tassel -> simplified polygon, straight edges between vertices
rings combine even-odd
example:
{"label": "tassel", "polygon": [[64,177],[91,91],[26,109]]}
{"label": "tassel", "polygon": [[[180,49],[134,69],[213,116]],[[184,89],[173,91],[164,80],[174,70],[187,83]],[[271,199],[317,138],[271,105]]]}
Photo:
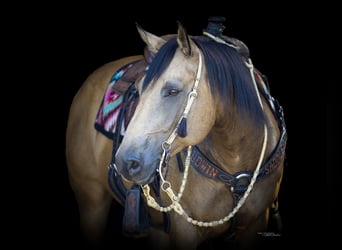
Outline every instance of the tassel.
{"label": "tassel", "polygon": [[183,138],[187,136],[187,120],[186,116],[183,116],[181,121],[179,125],[177,130],[177,134],[181,137],[183,137]]}

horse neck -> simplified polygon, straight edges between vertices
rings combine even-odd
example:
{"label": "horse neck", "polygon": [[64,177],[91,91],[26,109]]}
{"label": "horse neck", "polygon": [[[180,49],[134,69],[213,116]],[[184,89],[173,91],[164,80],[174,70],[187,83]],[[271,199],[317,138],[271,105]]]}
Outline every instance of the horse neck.
{"label": "horse neck", "polygon": [[[264,136],[263,125],[257,127],[251,126],[252,122],[243,121],[232,123],[225,121],[216,124],[203,142],[198,145],[200,149],[206,156],[210,160],[215,164],[231,174],[241,171],[254,171],[260,158]],[[269,145],[266,149],[265,157],[269,154],[276,142],[275,136],[277,129],[276,121],[274,119],[267,123]],[[268,108],[265,112],[269,112]]]}

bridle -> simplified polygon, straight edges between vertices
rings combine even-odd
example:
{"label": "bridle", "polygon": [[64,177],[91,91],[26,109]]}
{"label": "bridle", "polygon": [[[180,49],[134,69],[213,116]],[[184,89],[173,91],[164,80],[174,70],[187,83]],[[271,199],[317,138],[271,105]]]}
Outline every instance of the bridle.
{"label": "bridle", "polygon": [[[197,96],[197,91],[203,66],[201,53],[199,53],[199,60],[196,75],[192,89],[188,95],[187,102],[181,117],[180,118],[175,127],[167,139],[161,144],[162,150],[162,154],[157,171],[159,175],[161,182],[160,186],[162,191],[167,194],[171,202],[169,206],[164,207],[159,205],[150,194],[150,188],[148,184],[142,186],[143,192],[149,206],[160,212],[168,212],[172,210],[184,217],[191,224],[202,227],[212,227],[224,224],[224,223],[229,221],[239,210],[246,200],[252,189],[257,179],[265,154],[267,142],[267,127],[264,123],[264,134],[263,143],[258,162],[248,186],[242,197],[238,201],[230,213],[226,216],[220,219],[212,221],[200,221],[189,216],[183,208],[180,202],[186,185],[188,175],[189,167],[191,164],[191,160],[192,146],[188,146],[184,164],[185,164],[185,168],[184,173],[178,194],[175,193],[170,182],[166,180],[163,175],[163,168],[168,166],[168,160],[170,156],[171,146],[176,137],[179,136],[179,129],[182,123],[186,122],[187,116],[195,99]],[[251,59],[247,59],[246,65],[249,69],[251,74],[255,90],[256,91],[261,108],[264,109],[254,75],[254,68]],[[218,42],[231,46],[223,40]]]}

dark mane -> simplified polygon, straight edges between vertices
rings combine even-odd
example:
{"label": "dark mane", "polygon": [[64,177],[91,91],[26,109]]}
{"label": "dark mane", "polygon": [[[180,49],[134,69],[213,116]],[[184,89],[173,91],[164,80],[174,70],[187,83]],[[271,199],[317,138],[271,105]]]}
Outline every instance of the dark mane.
{"label": "dark mane", "polygon": [[[210,86],[211,92],[214,95],[219,95],[221,102],[229,113],[229,107],[236,107],[239,117],[244,118],[248,117],[258,124],[263,124],[265,120],[265,116],[258,101],[258,98],[253,85],[251,75],[249,70],[246,66],[242,56],[234,49],[226,45],[218,43],[211,39],[203,36],[196,37],[192,37],[192,39],[203,53],[205,64],[208,74],[208,78]],[[156,55],[151,64],[145,78],[143,85],[144,90],[153,79],[157,79],[167,67],[172,59],[178,46],[177,41],[174,37],[164,44]]]}
{"label": "dark mane", "polygon": [[176,38],[172,38],[161,47],[150,65],[146,75],[143,83],[142,90],[146,88],[148,84],[152,82],[153,79],[158,79],[170,63],[178,47],[178,44]]}

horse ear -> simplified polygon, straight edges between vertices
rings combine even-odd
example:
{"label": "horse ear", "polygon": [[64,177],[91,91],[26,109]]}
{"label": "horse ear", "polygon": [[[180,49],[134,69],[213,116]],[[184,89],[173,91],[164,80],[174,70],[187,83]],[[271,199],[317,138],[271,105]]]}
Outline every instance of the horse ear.
{"label": "horse ear", "polygon": [[191,42],[188,34],[183,25],[179,22],[177,22],[178,24],[178,32],[177,41],[182,51],[186,56],[190,56],[192,55]]}
{"label": "horse ear", "polygon": [[148,50],[154,54],[156,54],[158,51],[166,41],[162,38],[155,35],[144,30],[140,25],[136,23],[136,26],[139,33],[142,39],[146,44],[148,48]]}

